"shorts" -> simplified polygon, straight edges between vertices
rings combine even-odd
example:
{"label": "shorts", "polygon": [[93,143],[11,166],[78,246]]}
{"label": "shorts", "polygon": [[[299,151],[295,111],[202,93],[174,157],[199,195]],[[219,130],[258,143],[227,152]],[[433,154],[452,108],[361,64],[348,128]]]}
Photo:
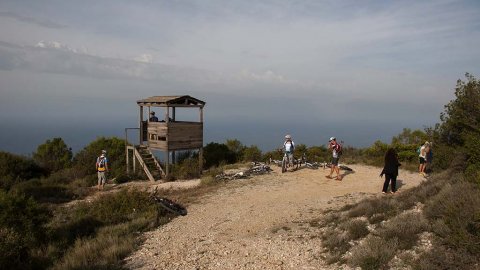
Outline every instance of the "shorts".
{"label": "shorts", "polygon": [[333,157],[332,160],[332,165],[338,166],[339,158],[337,157]]}
{"label": "shorts", "polygon": [[425,162],[425,158],[421,157],[419,157],[419,160],[420,164],[424,164]]}
{"label": "shorts", "polygon": [[286,152],[287,156],[287,161],[288,159],[289,164],[293,164],[293,153],[289,152]]}
{"label": "shorts", "polygon": [[98,172],[98,185],[99,185],[103,184],[102,185],[106,183],[106,177],[105,172]]}

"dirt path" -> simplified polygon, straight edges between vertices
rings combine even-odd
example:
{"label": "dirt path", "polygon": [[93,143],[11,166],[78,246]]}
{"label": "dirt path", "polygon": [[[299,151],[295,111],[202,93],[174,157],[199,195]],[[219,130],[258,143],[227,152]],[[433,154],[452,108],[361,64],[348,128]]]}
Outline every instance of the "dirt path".
{"label": "dirt path", "polygon": [[[380,192],[383,182],[378,175],[381,170],[377,168],[359,165],[351,165],[355,172],[344,177],[343,181],[337,181],[325,178],[327,171],[322,169],[316,170],[304,169],[283,174],[276,167],[271,174],[260,176],[247,180],[239,180],[206,197],[202,202],[188,207],[189,215],[175,219],[161,228],[145,234],[146,240],[139,250],[125,260],[128,267],[132,269],[330,269],[322,260],[319,233],[321,229],[312,221],[319,218],[320,210],[339,207],[347,203],[358,201],[367,196],[382,196]],[[399,177],[400,191],[416,186],[424,179],[417,174],[401,171]]]}

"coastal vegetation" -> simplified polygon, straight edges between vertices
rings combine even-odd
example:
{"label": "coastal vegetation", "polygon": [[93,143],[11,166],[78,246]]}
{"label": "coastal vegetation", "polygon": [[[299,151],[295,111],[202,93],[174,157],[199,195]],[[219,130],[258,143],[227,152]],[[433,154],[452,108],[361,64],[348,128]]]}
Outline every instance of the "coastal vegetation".
{"label": "coastal vegetation", "polygon": [[[326,259],[331,264],[345,263],[365,269],[377,269],[407,266],[414,269],[474,269],[479,267],[480,249],[480,109],[480,82],[468,73],[465,81],[458,80],[454,99],[447,104],[438,124],[423,131],[406,128],[388,143],[377,141],[369,147],[360,149],[345,145],[342,160],[346,163],[358,163],[381,166],[386,149],[392,147],[396,149],[403,167],[412,170],[417,168],[417,147],[425,141],[432,141],[435,154],[433,161],[434,174],[423,184],[394,196],[367,199],[328,213],[319,213],[319,224],[325,228],[321,242],[328,252]],[[173,216],[156,208],[147,192],[131,189],[106,194],[90,201],[84,199],[95,194],[96,175],[94,163],[102,149],[107,149],[110,163],[110,177],[116,183],[146,179],[144,174],[126,175],[125,141],[121,139],[100,137],[75,154],[61,138],[53,138],[40,145],[30,158],[0,151],[0,255],[0,269],[122,269],[122,260],[140,244],[139,233],[150,230],[171,220]],[[219,183],[212,176],[236,164],[282,158],[282,152],[275,150],[263,153],[257,145],[246,146],[236,139],[229,139],[225,143],[211,142],[204,147],[204,174],[201,187],[194,191],[178,192],[164,191],[187,205]],[[173,178],[188,179],[199,177],[197,152],[186,152],[178,155],[172,170]],[[330,155],[325,146],[310,146],[298,144],[297,153],[305,154],[308,161],[328,162]]]}

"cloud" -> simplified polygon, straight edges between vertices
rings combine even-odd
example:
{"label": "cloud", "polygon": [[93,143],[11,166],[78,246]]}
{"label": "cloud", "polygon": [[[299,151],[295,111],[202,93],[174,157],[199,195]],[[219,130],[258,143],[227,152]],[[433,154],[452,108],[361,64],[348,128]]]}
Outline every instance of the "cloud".
{"label": "cloud", "polygon": [[145,63],[153,63],[153,56],[150,54],[142,54],[134,58],[135,61]]}
{"label": "cloud", "polygon": [[78,50],[67,45],[56,41],[39,41],[35,46],[35,47],[40,48],[45,48],[61,50],[74,53],[79,53],[88,54],[88,50],[84,47],[80,50]]}
{"label": "cloud", "polygon": [[47,19],[39,19],[22,15],[21,15],[11,12],[0,11],[0,16],[2,17],[11,18],[21,22],[29,23],[30,24],[34,24],[43,27],[55,29],[60,29],[65,28],[68,26],[60,24]]}
{"label": "cloud", "polygon": [[263,82],[282,83],[288,82],[288,81],[284,76],[277,74],[274,72],[270,70],[265,71],[262,73],[255,73],[250,71],[246,69],[243,69],[240,73],[238,77],[241,79],[247,80],[251,80]]}
{"label": "cloud", "polygon": [[181,67],[172,65],[152,64],[147,54],[142,56],[140,59],[132,60],[104,57],[87,54],[60,42],[46,42],[42,41],[33,46],[20,46],[4,42],[0,42],[0,68],[7,70],[25,70],[34,72],[58,74],[67,74],[72,76],[102,79],[139,80],[162,81],[168,80],[173,81],[196,83],[205,83],[219,81],[217,74],[204,70],[185,67]]}

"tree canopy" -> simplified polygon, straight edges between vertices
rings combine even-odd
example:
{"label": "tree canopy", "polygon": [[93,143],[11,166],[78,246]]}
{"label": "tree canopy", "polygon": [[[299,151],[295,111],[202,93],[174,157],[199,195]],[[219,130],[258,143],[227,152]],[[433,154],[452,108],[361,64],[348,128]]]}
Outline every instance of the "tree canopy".
{"label": "tree canopy", "polygon": [[71,149],[65,143],[62,138],[53,138],[52,140],[48,140],[42,144],[37,147],[37,151],[33,154],[33,158],[40,166],[44,168],[50,172],[55,172],[60,170],[71,166],[72,158],[73,154]]}

